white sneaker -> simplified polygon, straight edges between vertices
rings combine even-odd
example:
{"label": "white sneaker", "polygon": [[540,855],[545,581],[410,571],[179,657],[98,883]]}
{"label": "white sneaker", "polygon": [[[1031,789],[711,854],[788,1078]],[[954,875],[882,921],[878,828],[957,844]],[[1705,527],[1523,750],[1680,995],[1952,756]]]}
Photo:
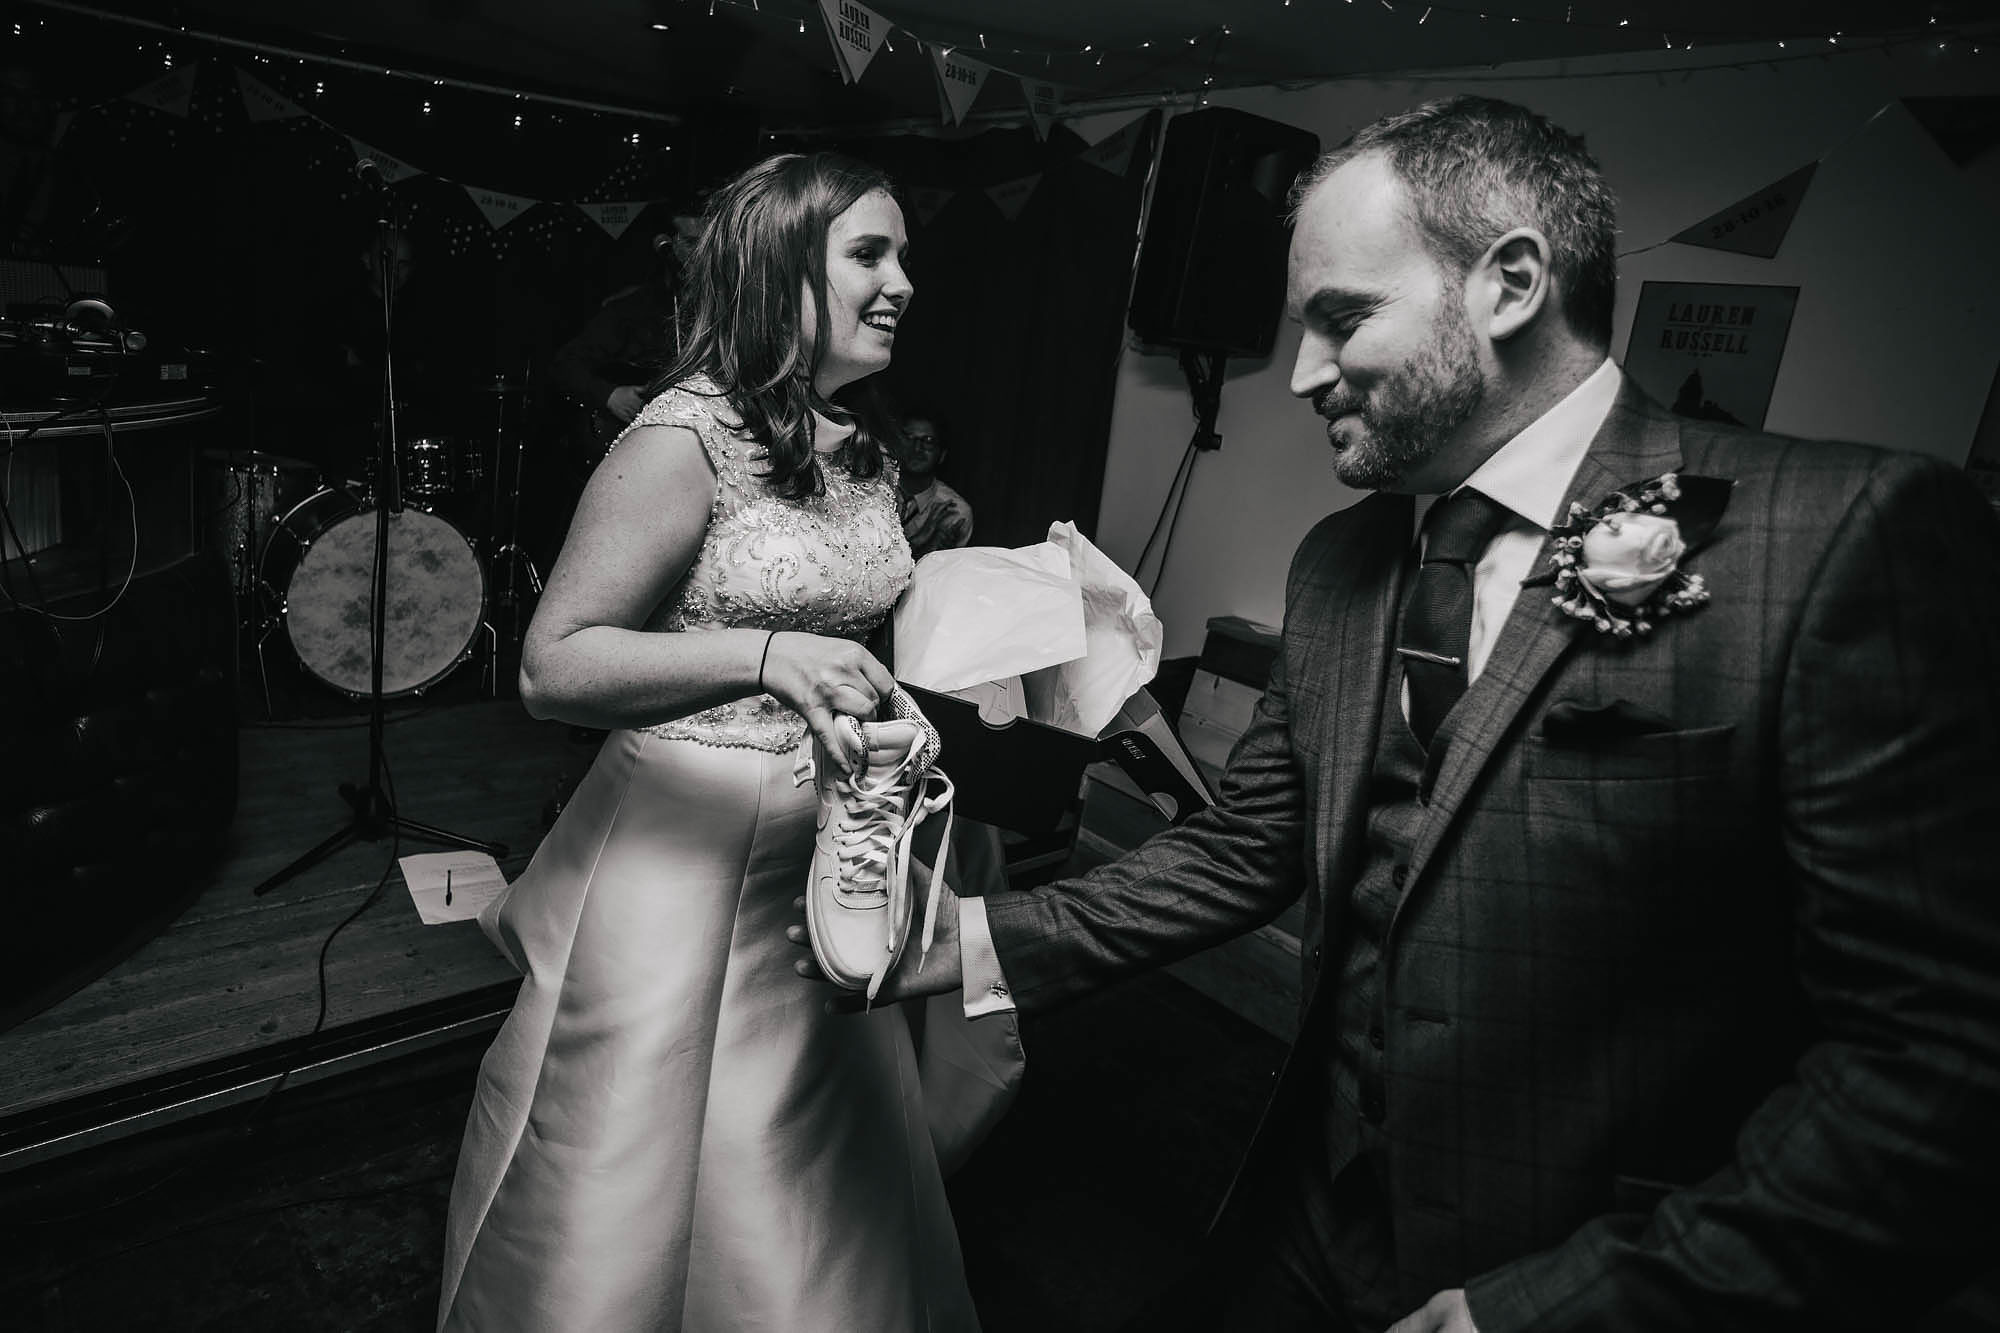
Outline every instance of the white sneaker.
{"label": "white sneaker", "polygon": [[819,798],[818,822],[806,898],[808,927],[816,959],[827,978],[848,989],[865,990],[871,1002],[903,951],[912,917],[909,877],[912,834],[931,814],[944,809],[946,822],[936,869],[931,873],[921,948],[930,948],[939,885],[949,844],[951,783],[932,767],[941,747],[936,731],[901,690],[890,698],[894,720],[864,723],[850,718],[867,756],[865,766],[851,778],[841,776],[822,754],[815,754],[815,783]]}

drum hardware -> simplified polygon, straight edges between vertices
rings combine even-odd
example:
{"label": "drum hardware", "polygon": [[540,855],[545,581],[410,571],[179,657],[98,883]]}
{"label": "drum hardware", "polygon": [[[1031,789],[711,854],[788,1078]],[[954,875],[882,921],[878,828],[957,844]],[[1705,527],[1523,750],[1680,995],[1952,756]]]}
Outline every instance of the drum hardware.
{"label": "drum hardware", "polygon": [[[543,579],[529,552],[518,541],[518,525],[524,451],[520,429],[508,430],[507,398],[524,393],[524,387],[497,377],[487,391],[497,398],[493,442],[494,473],[496,480],[488,526],[489,538],[496,543],[489,556],[496,582],[500,584],[498,605],[507,617],[510,641],[517,649],[526,630],[521,611],[522,598],[517,594],[517,578],[524,576],[530,592],[537,597],[543,592]],[[498,479],[509,442],[512,446],[505,528],[501,527]],[[491,686],[497,691],[497,679]]]}
{"label": "drum hardware", "polygon": [[212,449],[201,450],[204,537],[210,548],[220,554],[230,569],[241,617],[247,626],[254,622],[260,598],[259,568],[278,516],[291,511],[299,502],[321,488],[316,466],[300,459],[258,450]]}
{"label": "drum hardware", "polygon": [[[369,761],[366,785],[340,784],[338,792],[351,809],[350,821],[252,889],[255,896],[263,895],[356,839],[379,840],[385,833],[409,833],[428,840],[505,856],[505,847],[416,821],[401,814],[385,784],[384,729],[385,672],[389,632],[388,610],[393,552],[412,553],[423,540],[435,538],[446,552],[452,548],[435,526],[417,521],[421,512],[404,509],[397,472],[397,432],[393,337],[394,282],[380,283],[383,339],[383,395],[386,428],[376,433],[376,474],[384,491],[373,511],[372,558],[366,604],[372,629],[368,637]],[[382,207],[380,273],[393,273],[399,227],[394,201],[385,188],[377,192]],[[391,543],[391,527],[409,535],[400,546]],[[463,535],[442,520],[434,520],[463,542]],[[309,541],[300,557],[302,569],[311,553]],[[287,590],[288,625],[292,594]],[[328,574],[330,584],[342,581]]]}

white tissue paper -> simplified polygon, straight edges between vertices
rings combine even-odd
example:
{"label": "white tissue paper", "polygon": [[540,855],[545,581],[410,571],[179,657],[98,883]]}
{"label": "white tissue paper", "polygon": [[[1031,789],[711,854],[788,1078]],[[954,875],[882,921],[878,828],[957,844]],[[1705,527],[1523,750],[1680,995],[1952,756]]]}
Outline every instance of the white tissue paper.
{"label": "white tissue paper", "polygon": [[897,677],[906,683],[939,693],[955,693],[1082,657],[1087,647],[1085,610],[1072,577],[1070,556],[1062,547],[1048,542],[1016,549],[976,546],[933,552],[917,562],[913,578],[893,612]]}
{"label": "white tissue paper", "polygon": [[1022,677],[1030,718],[1085,736],[1097,737],[1134,695],[1155,677],[1160,661],[1164,636],[1163,627],[1137,583],[1068,522],[1056,522],[1049,529],[1047,544],[1066,552],[1081,604],[1086,649],[1076,656]]}

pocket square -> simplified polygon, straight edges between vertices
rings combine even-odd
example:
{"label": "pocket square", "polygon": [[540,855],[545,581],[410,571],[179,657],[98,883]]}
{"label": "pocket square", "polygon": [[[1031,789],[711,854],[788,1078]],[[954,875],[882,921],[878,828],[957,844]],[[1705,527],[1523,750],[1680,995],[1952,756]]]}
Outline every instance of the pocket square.
{"label": "pocket square", "polygon": [[1596,739],[1634,736],[1675,731],[1678,725],[1671,719],[1624,699],[1616,699],[1606,703],[1593,703],[1575,700],[1561,700],[1554,704],[1543,717],[1539,733],[1547,740],[1558,743],[1578,743]]}

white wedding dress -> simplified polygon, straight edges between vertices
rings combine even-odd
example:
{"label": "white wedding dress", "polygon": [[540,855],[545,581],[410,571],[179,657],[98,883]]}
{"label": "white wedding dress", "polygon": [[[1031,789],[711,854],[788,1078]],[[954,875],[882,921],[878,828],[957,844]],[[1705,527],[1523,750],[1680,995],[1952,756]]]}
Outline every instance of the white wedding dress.
{"label": "white wedding dress", "polygon": [[[931,1135],[910,1024],[895,1006],[857,1017],[823,1012],[831,991],[792,972],[801,950],[786,939],[812,851],[816,797],[792,772],[803,721],[771,696],[751,697],[653,729],[614,731],[525,872],[481,922],[527,978],[482,1067],[451,1198],[439,1327],[456,1330],[821,1332],[977,1329]],[[727,408],[701,380],[656,397],[633,424],[683,424],[699,433],[719,476],[711,524],[696,562],[649,628],[686,633],[734,625],[862,637],[888,613],[911,573],[891,474],[851,479],[840,446],[821,452],[826,494],[803,502],[777,498],[758,482],[758,448],[730,430]],[[998,1103],[1020,1069],[1012,1021],[981,1020],[975,1084]]]}

